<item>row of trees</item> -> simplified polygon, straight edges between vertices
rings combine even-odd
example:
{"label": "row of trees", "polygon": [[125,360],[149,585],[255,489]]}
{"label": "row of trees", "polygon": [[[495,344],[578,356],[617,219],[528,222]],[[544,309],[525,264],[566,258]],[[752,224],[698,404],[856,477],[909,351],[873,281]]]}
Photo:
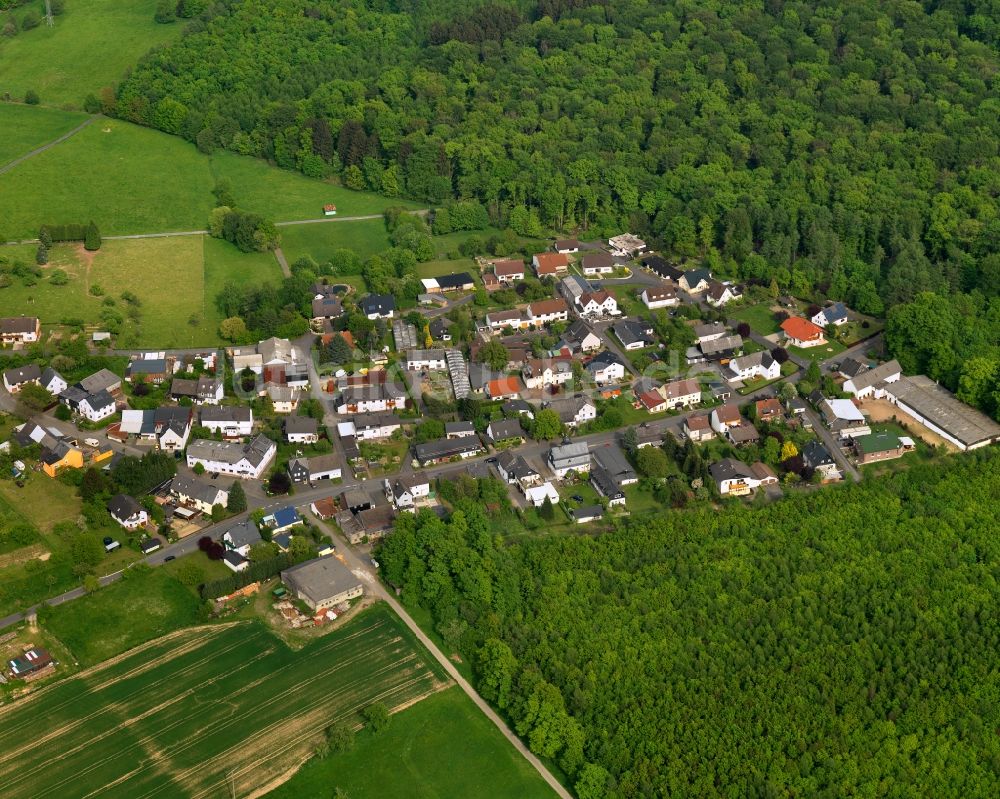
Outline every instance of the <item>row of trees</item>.
{"label": "row of trees", "polygon": [[1000,547],[993,532],[999,524],[1000,453],[982,450],[938,465],[920,464],[880,480],[809,492],[760,508],[697,508],[623,521],[607,536],[502,537],[496,533],[518,530],[506,511],[455,485],[455,512],[447,522],[427,513],[402,516],[378,554],[386,580],[402,589],[403,599],[430,611],[437,633],[474,666],[478,690],[508,718],[536,754],[557,759],[582,799],[675,796],[840,796],[890,784],[919,795],[991,796],[1000,773],[993,653],[1000,644],[1000,628],[992,621]]}

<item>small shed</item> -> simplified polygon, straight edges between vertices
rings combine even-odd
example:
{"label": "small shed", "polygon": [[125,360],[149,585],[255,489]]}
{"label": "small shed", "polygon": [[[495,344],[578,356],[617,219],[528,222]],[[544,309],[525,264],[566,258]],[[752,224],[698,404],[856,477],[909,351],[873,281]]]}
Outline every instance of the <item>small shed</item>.
{"label": "small shed", "polygon": [[336,216],[337,212],[337,207],[333,204],[325,204],[323,208],[323,212],[325,217],[329,217]]}

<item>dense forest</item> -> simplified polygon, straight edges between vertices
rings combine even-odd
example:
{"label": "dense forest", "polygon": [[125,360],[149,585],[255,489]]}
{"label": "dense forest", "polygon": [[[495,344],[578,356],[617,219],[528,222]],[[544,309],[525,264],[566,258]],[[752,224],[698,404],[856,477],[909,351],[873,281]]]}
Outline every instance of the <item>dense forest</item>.
{"label": "dense forest", "polygon": [[[213,4],[177,42],[148,55],[105,102],[106,109],[136,122],[184,136],[208,152],[217,147],[262,157],[313,176],[337,176],[348,186],[440,203],[461,197],[483,202],[495,224],[532,237],[548,230],[586,230],[593,236],[633,228],[678,257],[704,257],[718,274],[768,283],[807,299],[840,298],[864,313],[881,314],[931,290],[950,305],[949,331],[976,328],[971,340],[957,331],[954,346],[923,339],[917,349],[939,349],[926,368],[953,389],[959,388],[965,359],[980,358],[965,396],[995,415],[1000,391],[1000,326],[976,327],[978,320],[1000,316],[1000,59],[996,2],[836,0],[692,3],[688,0],[487,0],[230,0]],[[905,356],[906,336],[889,336],[893,354]]]}
{"label": "dense forest", "polygon": [[405,600],[431,610],[438,633],[475,665],[478,687],[510,720],[536,753],[554,758],[571,777],[581,798],[677,796],[778,797],[906,796],[995,797],[1000,791],[1000,676],[998,672],[1000,577],[1000,452],[983,451],[934,466],[924,464],[879,480],[803,494],[766,507],[688,510],[637,519],[596,537],[566,536],[506,541],[501,534],[510,523],[486,481],[446,486],[457,510],[448,522],[430,513],[402,516],[379,554],[386,579],[402,588]]}

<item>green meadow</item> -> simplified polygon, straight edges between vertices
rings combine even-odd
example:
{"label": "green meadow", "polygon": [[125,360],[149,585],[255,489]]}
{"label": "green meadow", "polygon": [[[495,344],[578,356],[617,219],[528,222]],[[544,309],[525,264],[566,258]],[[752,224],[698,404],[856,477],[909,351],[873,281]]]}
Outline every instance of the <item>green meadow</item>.
{"label": "green meadow", "polygon": [[[115,302],[110,308],[126,317],[128,305],[120,299],[123,292],[130,292],[140,299],[139,320],[132,333],[136,346],[176,348],[219,344],[218,327],[221,317],[214,300],[227,281],[279,284],[282,271],[271,253],[242,253],[229,243],[201,235],[160,238],[105,240],[100,250],[88,255],[80,245],[62,244],[51,248],[49,265],[42,267],[42,278],[32,286],[14,276],[11,286],[0,289],[0,303],[12,313],[37,314],[45,326],[76,319],[93,328],[103,328],[106,296]],[[32,244],[0,249],[0,256],[33,262],[35,248]],[[63,270],[69,279],[65,286],[52,283],[52,275],[56,270]]]}
{"label": "green meadow", "polygon": [[0,42],[0,94],[7,92],[20,100],[28,90],[36,90],[43,104],[81,108],[85,97],[117,82],[138,59],[152,48],[179,36],[185,23],[181,21],[165,25],[154,23],[153,16],[158,0],[66,0],[64,13],[56,17],[53,28],[44,24]]}
{"label": "green meadow", "polygon": [[[225,153],[206,156],[185,140],[119,120],[101,118],[66,141],[26,161],[0,177],[0,217],[3,234],[11,238],[34,238],[41,224],[95,220],[104,236],[196,230],[204,229],[214,201],[212,190],[219,178],[228,180],[238,206],[280,222],[322,218],[322,205],[334,202],[345,216],[378,214],[389,205],[415,206],[368,193],[350,191],[339,186],[273,167],[257,159]],[[349,240],[371,238],[375,229],[383,229],[381,220],[372,220],[356,230],[353,222],[335,222],[309,226],[309,235]]]}
{"label": "green meadow", "polygon": [[0,167],[33,150],[56,139],[74,128],[88,118],[85,114],[7,103],[0,103],[0,130],[3,134],[0,138]]}
{"label": "green meadow", "polygon": [[385,730],[374,736],[362,730],[352,751],[309,761],[289,782],[267,795],[266,799],[294,799],[331,796],[337,787],[352,799],[442,799],[453,797],[476,797],[480,799],[547,799],[555,794],[540,776],[456,685],[398,713]]}

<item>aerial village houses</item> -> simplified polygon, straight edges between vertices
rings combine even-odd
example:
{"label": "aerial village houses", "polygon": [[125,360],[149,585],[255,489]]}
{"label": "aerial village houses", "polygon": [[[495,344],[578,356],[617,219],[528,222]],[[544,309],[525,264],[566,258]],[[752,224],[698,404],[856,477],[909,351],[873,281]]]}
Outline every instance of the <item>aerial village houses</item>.
{"label": "aerial village houses", "polygon": [[35,317],[20,316],[0,318],[0,343],[7,344],[27,344],[39,341],[41,333],[40,320]]}
{"label": "aerial village houses", "polygon": [[8,369],[3,372],[3,380],[5,388],[12,394],[17,393],[25,386],[31,384],[38,385],[42,376],[41,368],[36,364],[32,363],[24,366]]}
{"label": "aerial village houses", "polygon": [[221,379],[206,375],[202,375],[196,379],[174,378],[171,383],[170,395],[174,400],[190,399],[193,404],[200,405],[207,404],[216,405],[224,398],[224,387]]}
{"label": "aerial village houses", "polygon": [[554,250],[561,254],[570,254],[579,252],[580,248],[580,244],[578,240],[574,239],[557,239],[554,243]]}
{"label": "aerial village houses", "polygon": [[884,396],[888,385],[899,381],[902,376],[900,364],[894,359],[870,369],[857,370],[856,374],[845,381],[843,385],[843,391],[861,399],[869,397],[880,398]]}
{"label": "aerial village houses", "polygon": [[523,261],[519,260],[500,260],[494,262],[494,274],[498,282],[502,284],[507,284],[525,279],[525,266]]}
{"label": "aerial village houses", "polygon": [[563,397],[544,404],[545,408],[555,411],[564,425],[569,428],[575,428],[584,423],[596,418],[596,406],[582,394],[578,394],[571,397]]}
{"label": "aerial village houses", "polygon": [[608,239],[608,245],[613,255],[631,259],[640,255],[647,250],[647,243],[635,235],[630,233],[625,233]]}
{"label": "aerial village houses", "polygon": [[607,351],[594,356],[585,366],[586,371],[598,386],[624,381],[626,371],[625,365],[615,353]]}
{"label": "aerial village houses", "polygon": [[711,272],[705,268],[700,268],[683,272],[678,282],[679,287],[690,294],[697,294],[707,290],[711,279]]}
{"label": "aerial village houses", "polygon": [[216,434],[221,433],[225,439],[240,439],[251,434],[253,429],[253,418],[252,411],[249,407],[241,406],[204,407],[200,413],[200,424]]}
{"label": "aerial village houses", "polygon": [[222,473],[243,479],[258,479],[274,460],[277,450],[275,443],[263,435],[258,435],[246,444],[228,441],[218,441],[199,439],[192,442],[187,448],[186,457],[188,467],[193,468],[200,463],[206,471]]}
{"label": "aerial village houses", "polygon": [[727,366],[728,371],[727,378],[733,381],[755,379],[774,380],[781,376],[780,364],[766,351],[760,351],[744,356],[731,359]]}
{"label": "aerial village houses", "polygon": [[520,379],[516,376],[506,376],[504,377],[491,380],[487,383],[485,391],[487,398],[491,400],[509,400],[519,398],[522,389]]}
{"label": "aerial village houses", "polygon": [[583,293],[576,300],[578,312],[583,316],[614,316],[619,314],[617,301],[613,295],[605,289]]}
{"label": "aerial village houses", "polygon": [[713,280],[709,280],[705,298],[707,303],[712,306],[717,308],[742,297],[742,292],[738,287],[734,285]]}
{"label": "aerial village houses", "polygon": [[640,294],[640,298],[647,308],[651,310],[674,306],[678,305],[680,301],[676,292],[676,285],[671,281],[666,281],[658,286],[645,288]]}
{"label": "aerial village houses", "polygon": [[297,599],[301,600],[314,611],[326,610],[363,595],[363,585],[350,569],[339,561],[336,557],[326,556],[307,561],[291,567],[281,572],[281,581]]}
{"label": "aerial village houses", "polygon": [[170,492],[177,500],[182,505],[193,508],[209,515],[215,505],[228,506],[228,491],[217,486],[189,477],[178,475],[172,479],[170,486]]}
{"label": "aerial village houses", "polygon": [[538,277],[541,278],[549,276],[555,276],[564,273],[568,270],[569,260],[565,254],[557,252],[534,254],[532,260],[532,265]]}
{"label": "aerial village houses", "polygon": [[134,435],[139,442],[154,443],[159,450],[167,452],[180,452],[187,444],[192,425],[192,412],[190,408],[179,406],[167,406],[151,410],[123,410],[119,429],[120,435]]}
{"label": "aerial village houses", "polygon": [[284,431],[286,439],[289,443],[316,444],[319,440],[318,423],[316,419],[307,416],[293,415],[284,420]]}
{"label": "aerial village houses", "polygon": [[396,307],[393,295],[378,295],[372,294],[361,298],[358,303],[359,310],[370,320],[383,319],[390,319],[394,317]]}
{"label": "aerial village houses", "polygon": [[587,322],[581,319],[576,319],[567,327],[557,348],[561,350],[565,350],[572,354],[577,352],[586,353],[595,352],[601,349],[602,341],[590,327]]}
{"label": "aerial village houses", "polygon": [[580,441],[551,447],[547,456],[548,464],[557,478],[565,478],[570,472],[579,473],[590,472],[591,457],[587,441]]}
{"label": "aerial village houses", "polygon": [[802,348],[806,348],[823,345],[826,341],[823,329],[806,319],[801,317],[792,316],[782,322],[780,326],[785,336],[785,341],[788,345]]}
{"label": "aerial village houses", "polygon": [[107,508],[112,518],[122,527],[128,530],[134,530],[146,525],[149,519],[148,513],[133,497],[123,494],[117,494],[107,502]]}
{"label": "aerial village houses", "polygon": [[811,319],[812,323],[821,327],[825,327],[828,325],[840,326],[848,322],[849,316],[846,306],[841,302],[836,302],[828,305],[816,313]]}
{"label": "aerial village houses", "polygon": [[603,251],[593,253],[589,253],[581,258],[580,265],[585,276],[599,276],[613,273],[616,265],[615,259],[610,253]]}
{"label": "aerial village houses", "polygon": [[859,464],[864,465],[875,462],[898,458],[915,449],[915,444],[912,438],[897,435],[887,431],[883,431],[853,438],[851,443],[854,454]]}

